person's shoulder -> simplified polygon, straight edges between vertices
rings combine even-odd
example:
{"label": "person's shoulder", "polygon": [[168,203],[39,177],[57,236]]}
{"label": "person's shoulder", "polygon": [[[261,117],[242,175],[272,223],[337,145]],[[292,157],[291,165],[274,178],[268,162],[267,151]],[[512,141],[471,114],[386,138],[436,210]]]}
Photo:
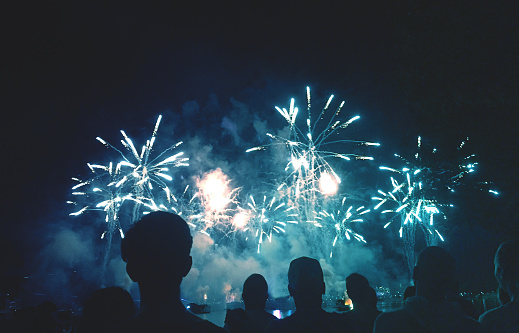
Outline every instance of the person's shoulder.
{"label": "person's shoulder", "polygon": [[507,331],[519,332],[519,306],[512,302],[501,306],[487,311],[479,317],[479,321],[481,324],[484,330],[489,331],[495,330],[497,327],[503,331]]}
{"label": "person's shoulder", "polygon": [[503,309],[502,311],[503,306],[501,306],[487,311],[482,314],[479,318],[479,322],[483,324],[485,324],[489,322],[493,322],[497,320],[502,317],[502,315]]}
{"label": "person's shoulder", "polygon": [[271,313],[266,311],[264,311],[264,312],[266,317],[273,320],[278,320],[280,319]]}
{"label": "person's shoulder", "polygon": [[191,328],[194,329],[190,332],[197,332],[218,333],[222,333],[226,332],[224,329],[206,320],[203,320],[199,322],[193,322]]}
{"label": "person's shoulder", "polygon": [[282,319],[274,320],[270,323],[267,329],[267,332],[271,333],[282,332],[288,332],[288,327],[292,326],[293,318],[290,318],[291,316],[283,318]]}
{"label": "person's shoulder", "polygon": [[113,333],[122,333],[159,332],[188,332],[211,333],[225,333],[224,329],[208,321],[193,315],[196,319],[190,318],[183,318],[179,320],[172,319],[170,320],[165,320],[151,319],[141,316],[137,316],[123,323],[114,330]]}
{"label": "person's shoulder", "polygon": [[473,333],[483,332],[483,329],[481,323],[474,319],[468,316],[464,315],[462,323],[462,325],[458,331],[462,332],[471,332],[469,333],[475,332]]}
{"label": "person's shoulder", "polygon": [[399,309],[393,311],[383,312],[378,315],[377,320],[386,321],[399,320],[403,318],[409,318],[410,314],[408,310],[403,309]]}
{"label": "person's shoulder", "polygon": [[374,332],[378,333],[385,332],[397,332],[403,330],[402,332],[405,332],[405,327],[409,326],[409,322],[411,319],[411,315],[408,310],[402,309],[393,311],[385,312],[380,313],[377,317],[375,321],[374,328]]}
{"label": "person's shoulder", "polygon": [[332,332],[341,331],[342,317],[339,313],[333,312],[327,312],[323,310],[315,311],[306,311],[296,311],[291,315],[282,319],[276,320],[270,324],[268,332]]}

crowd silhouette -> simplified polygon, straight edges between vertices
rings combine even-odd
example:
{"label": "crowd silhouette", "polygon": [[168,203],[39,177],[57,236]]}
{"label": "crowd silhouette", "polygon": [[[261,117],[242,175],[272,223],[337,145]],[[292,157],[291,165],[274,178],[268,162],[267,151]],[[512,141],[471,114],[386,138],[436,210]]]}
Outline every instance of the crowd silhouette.
{"label": "crowd silhouette", "polygon": [[239,332],[254,332],[258,333],[265,332],[272,322],[278,319],[275,316],[265,310],[266,302],[268,298],[268,286],[264,277],[259,274],[253,274],[245,280],[243,287],[242,297],[245,309],[238,308],[238,309],[227,310],[224,328],[232,333]]}
{"label": "crowd silhouette", "polygon": [[100,332],[128,333],[137,332],[228,332],[232,333],[295,332],[355,332],[360,333],[413,332],[519,332],[519,240],[501,244],[495,255],[495,276],[499,286],[499,306],[481,313],[472,303],[459,295],[455,263],[451,255],[444,248],[433,246],[427,247],[418,256],[413,273],[413,285],[406,287],[401,307],[397,310],[382,312],[377,307],[377,294],[366,277],[358,273],[352,273],[346,277],[346,292],[352,303],[352,309],[342,313],[323,309],[323,299],[326,289],[322,268],[318,260],[304,256],[292,260],[288,268],[288,292],[295,304],[295,311],[287,317],[278,319],[265,309],[269,296],[267,280],[261,275],[253,272],[244,282],[242,292],[244,308],[227,310],[224,327],[220,327],[190,312],[180,299],[180,286],[183,279],[191,270],[192,260],[190,253],[193,241],[188,225],[179,215],[163,212],[154,212],[146,215],[129,229],[121,244],[121,253],[129,277],[138,284],[140,295],[140,306],[138,310],[128,291],[120,287],[109,287],[94,291],[83,304],[81,316],[74,319],[70,312],[61,310],[53,303],[45,302],[35,307],[18,310],[10,318],[0,317],[0,332],[77,332],[81,333]]}

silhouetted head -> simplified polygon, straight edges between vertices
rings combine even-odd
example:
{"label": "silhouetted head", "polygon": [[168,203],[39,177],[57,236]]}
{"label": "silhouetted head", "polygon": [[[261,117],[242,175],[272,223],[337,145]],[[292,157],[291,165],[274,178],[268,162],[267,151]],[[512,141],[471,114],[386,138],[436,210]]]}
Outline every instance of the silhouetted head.
{"label": "silhouetted head", "polygon": [[356,273],[351,273],[346,279],[346,287],[347,293],[352,302],[357,302],[361,301],[365,299],[367,294],[370,287],[367,278],[360,274]]}
{"label": "silhouetted head", "polygon": [[375,289],[370,286],[367,290],[366,297],[366,304],[370,306],[371,307],[377,307],[378,299]]}
{"label": "silhouetted head", "polygon": [[410,297],[412,297],[416,295],[416,287],[413,285],[409,285],[411,286],[406,287],[405,291],[404,289],[403,300],[405,300]]}
{"label": "silhouetted head", "polygon": [[432,299],[444,299],[451,291],[455,289],[456,277],[455,262],[451,255],[444,249],[436,246],[431,246],[426,248],[419,254],[416,265],[413,272],[413,278],[416,288],[416,295]]}
{"label": "silhouetted head", "polygon": [[119,287],[109,287],[94,291],[84,304],[81,320],[84,329],[88,332],[100,332],[107,331],[128,319],[132,318],[136,313],[136,307],[129,293],[125,290]]}
{"label": "silhouetted head", "polygon": [[258,274],[252,274],[244,281],[242,296],[246,309],[250,309],[252,310],[259,309],[264,310],[266,302],[268,298],[268,287],[267,283],[265,279],[262,275]]}
{"label": "silhouetted head", "polygon": [[512,298],[519,297],[519,239],[514,241],[506,242],[501,244],[496,252],[494,260],[496,278],[501,288],[507,292]]}
{"label": "silhouetted head", "polygon": [[293,297],[297,308],[298,304],[304,306],[321,306],[322,300],[322,296],[325,292],[325,286],[322,268],[317,260],[307,257],[301,257],[291,261],[288,273],[288,279],[289,283],[288,287],[290,295]]}
{"label": "silhouetted head", "polygon": [[128,231],[121,244],[122,259],[127,263],[126,269],[131,279],[137,282],[149,282],[153,283],[160,282],[174,283],[180,285],[182,278],[188,274],[192,264],[190,253],[192,245],[192,239],[188,225],[181,217],[175,214],[164,212],[151,212],[133,225]]}

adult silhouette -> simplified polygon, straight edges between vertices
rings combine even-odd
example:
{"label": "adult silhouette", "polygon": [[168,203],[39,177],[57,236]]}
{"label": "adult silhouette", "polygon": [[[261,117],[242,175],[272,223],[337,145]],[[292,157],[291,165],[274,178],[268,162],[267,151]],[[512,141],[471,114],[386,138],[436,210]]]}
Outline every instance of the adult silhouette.
{"label": "adult silhouette", "polygon": [[353,304],[353,309],[343,314],[343,316],[346,325],[350,325],[355,332],[372,333],[375,320],[381,312],[377,308],[377,298],[375,290],[370,286],[368,280],[363,275],[356,273],[351,273],[346,279],[346,291]]}
{"label": "adult silhouette", "polygon": [[318,261],[308,257],[301,257],[291,261],[288,273],[288,286],[289,294],[293,297],[296,309],[293,314],[283,319],[272,322],[267,332],[349,332],[342,324],[340,315],[336,313],[328,313],[322,309],[322,296],[325,292],[325,286],[322,269]]}
{"label": "adult silhouette", "polygon": [[132,280],[138,283],[140,294],[140,310],[137,315],[117,328],[117,332],[223,332],[223,329],[189,312],[182,303],[180,297],[180,285],[182,280],[190,271],[192,264],[190,253],[192,245],[192,239],[188,225],[181,217],[175,214],[164,212],[152,212],[137,222],[129,229],[121,243],[121,255],[126,264],[126,270]]}
{"label": "adult silhouette", "polygon": [[268,286],[264,277],[259,274],[251,274],[245,281],[243,287],[242,298],[244,302],[245,310],[240,308],[231,310],[227,310],[224,327],[232,333],[250,332],[255,333],[264,333],[273,320],[278,320],[275,316],[265,311],[265,307],[268,296]]}
{"label": "adult silhouette", "polygon": [[503,302],[508,302],[494,309],[485,312],[479,319],[483,326],[486,332],[519,332],[519,241],[506,242],[500,245],[495,255],[494,261],[495,271],[495,276],[501,289],[508,293],[509,299],[503,300]]}
{"label": "adult silhouette", "polygon": [[446,301],[447,297],[455,287],[456,281],[454,260],[446,250],[436,246],[426,247],[419,255],[413,273],[413,278],[416,289],[416,296],[410,297],[403,303],[403,308],[392,312],[384,312],[377,317],[373,332],[377,333],[396,332],[442,332],[446,333],[463,332],[471,333],[482,332],[480,323],[465,315],[458,303]]}

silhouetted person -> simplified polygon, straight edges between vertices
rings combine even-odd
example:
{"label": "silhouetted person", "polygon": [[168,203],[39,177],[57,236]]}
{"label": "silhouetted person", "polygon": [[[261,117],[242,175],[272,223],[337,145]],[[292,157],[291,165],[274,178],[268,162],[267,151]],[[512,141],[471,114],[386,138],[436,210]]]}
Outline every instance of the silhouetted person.
{"label": "silhouetted person", "polygon": [[405,288],[403,295],[403,300],[404,302],[407,298],[412,297],[416,295],[416,287],[413,285],[411,285]]}
{"label": "silhouetted person", "polygon": [[494,261],[495,269],[495,275],[500,287],[510,296],[510,301],[494,309],[488,311],[481,315],[479,319],[483,326],[486,332],[519,332],[519,240],[510,242],[506,242],[500,245],[495,255]]}
{"label": "silhouetted person", "polygon": [[456,282],[453,287],[455,287],[454,288],[451,294],[447,296],[447,300],[449,301],[458,303],[461,307],[464,313],[475,320],[478,320],[479,316],[479,315],[478,311],[476,307],[472,302],[461,295],[459,289],[459,283],[457,280]]}
{"label": "silhouetted person", "polygon": [[439,247],[432,246],[424,249],[418,257],[413,273],[413,278],[416,289],[416,296],[410,297],[403,303],[403,308],[392,312],[384,312],[378,316],[375,322],[374,333],[397,332],[441,332],[445,333],[456,332],[482,332],[480,324],[463,313],[458,303],[446,301],[446,297],[453,291],[456,281],[454,260],[447,251]]}
{"label": "silhouetted person", "polygon": [[223,329],[189,312],[182,303],[180,297],[180,285],[182,280],[190,271],[192,264],[190,253],[192,245],[192,239],[188,225],[180,216],[171,213],[161,212],[152,212],[144,217],[130,228],[121,243],[122,258],[127,264],[126,269],[131,279],[139,284],[141,303],[140,312],[133,318],[118,327],[117,332],[223,332]]}
{"label": "silhouetted person", "polygon": [[265,307],[268,296],[268,286],[264,277],[259,274],[251,274],[245,281],[243,287],[242,297],[245,306],[245,310],[241,309],[227,310],[225,321],[225,327],[232,333],[249,332],[260,333],[265,332],[272,321],[277,320],[275,316],[265,311]]}
{"label": "silhouetted person", "polygon": [[366,290],[370,287],[367,278],[362,275],[358,273],[351,273],[346,279],[346,291],[355,308],[355,301],[359,301],[364,297]]}
{"label": "silhouetted person", "polygon": [[136,308],[132,298],[128,291],[119,287],[109,287],[94,291],[84,303],[81,319],[81,327],[79,331],[81,333],[107,332],[114,329],[118,325],[131,318],[136,314]]}
{"label": "silhouetted person", "polygon": [[353,304],[353,309],[343,314],[343,318],[345,321],[345,325],[351,325],[353,332],[372,333],[375,320],[381,312],[377,308],[377,298],[375,290],[369,286],[368,280],[363,276],[357,273],[351,273],[346,279],[346,291]]}
{"label": "silhouetted person", "polygon": [[318,261],[314,259],[306,257],[300,257],[291,262],[288,273],[288,286],[289,294],[293,297],[296,309],[294,313],[288,317],[272,322],[267,332],[349,332],[346,328],[341,326],[342,323],[340,315],[336,313],[328,313],[322,309],[322,296],[325,292],[325,286],[322,269]]}

